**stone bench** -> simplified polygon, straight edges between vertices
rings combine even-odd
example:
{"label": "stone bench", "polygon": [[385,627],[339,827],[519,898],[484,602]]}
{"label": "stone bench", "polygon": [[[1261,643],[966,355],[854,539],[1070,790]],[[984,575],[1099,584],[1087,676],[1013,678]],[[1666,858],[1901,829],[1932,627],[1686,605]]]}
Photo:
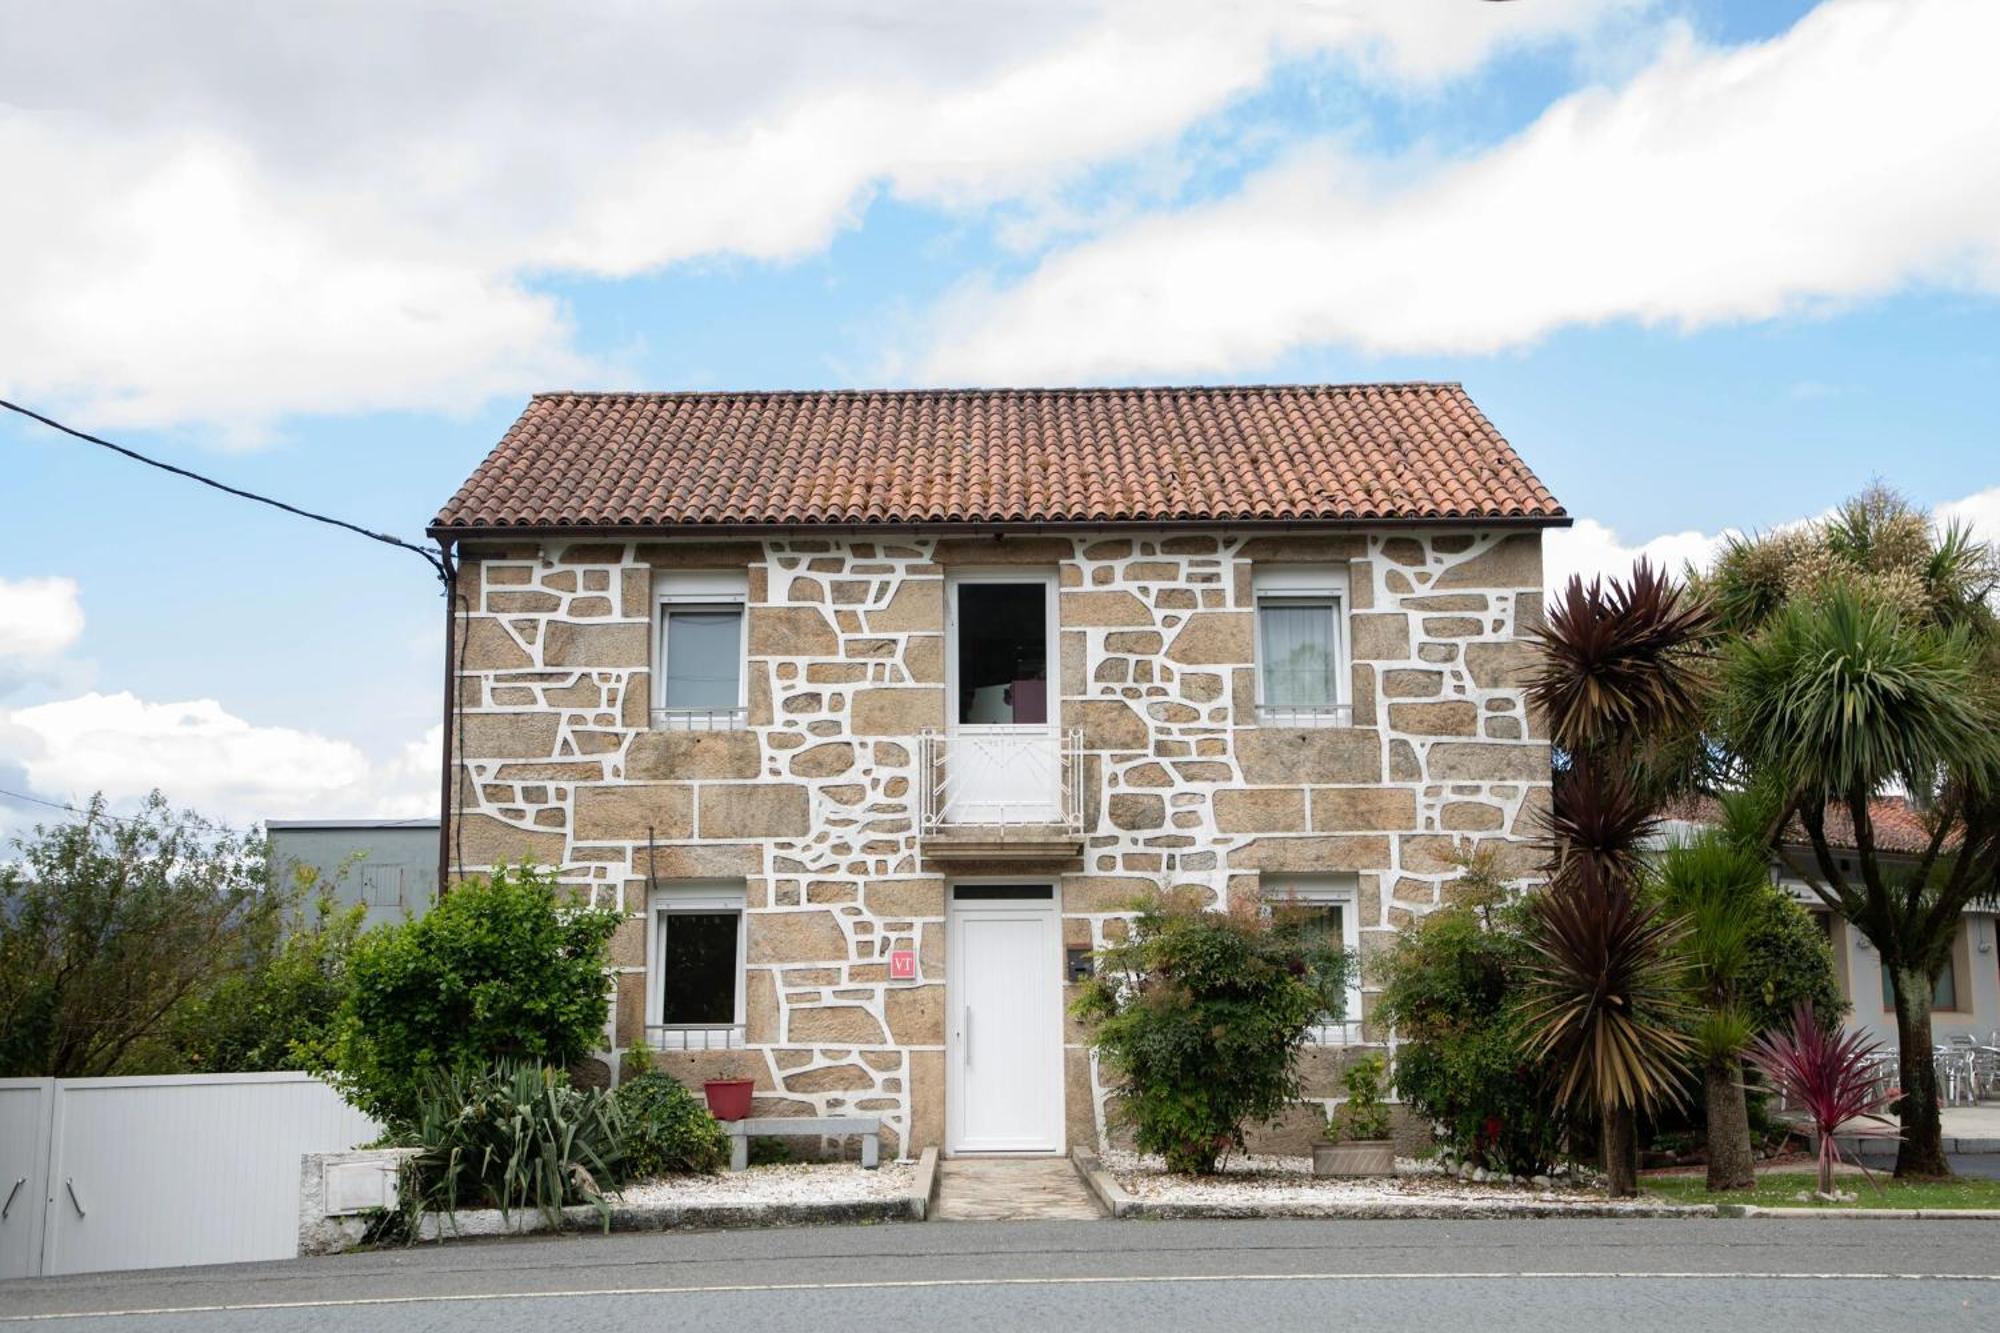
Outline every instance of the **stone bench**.
{"label": "stone bench", "polygon": [[731,1142],[730,1171],[741,1172],[748,1168],[748,1141],[752,1136],[862,1135],[861,1167],[873,1170],[879,1165],[880,1116],[871,1115],[823,1117],[750,1117],[721,1123]]}

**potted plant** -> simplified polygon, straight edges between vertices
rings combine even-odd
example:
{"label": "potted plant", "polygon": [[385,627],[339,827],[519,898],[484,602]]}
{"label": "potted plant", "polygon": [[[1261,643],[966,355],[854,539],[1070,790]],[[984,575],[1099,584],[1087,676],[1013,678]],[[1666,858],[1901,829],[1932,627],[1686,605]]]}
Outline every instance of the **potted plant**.
{"label": "potted plant", "polygon": [[1394,1175],[1394,1147],[1390,1137],[1390,1110],[1381,1098],[1387,1067],[1383,1057],[1371,1054],[1352,1061],[1342,1075],[1346,1098],[1327,1119],[1327,1141],[1313,1145],[1313,1175],[1336,1177],[1370,1177]]}
{"label": "potted plant", "polygon": [[705,1081],[704,1094],[711,1114],[719,1121],[733,1121],[747,1118],[751,1110],[754,1081],[749,1079],[722,1079]]}

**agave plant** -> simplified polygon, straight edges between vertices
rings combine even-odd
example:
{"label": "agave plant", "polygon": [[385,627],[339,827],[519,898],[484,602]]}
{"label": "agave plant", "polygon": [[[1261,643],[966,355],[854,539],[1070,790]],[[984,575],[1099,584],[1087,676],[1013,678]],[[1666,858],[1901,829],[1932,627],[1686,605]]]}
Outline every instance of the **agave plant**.
{"label": "agave plant", "polygon": [[1818,1139],[1818,1190],[1821,1195],[1833,1196],[1833,1170],[1839,1159],[1836,1130],[1861,1118],[1893,1128],[1893,1122],[1879,1113],[1889,1100],[1873,1073],[1880,1051],[1879,1044],[1857,1031],[1825,1028],[1819,1023],[1809,1002],[1800,1004],[1789,1028],[1769,1031],[1751,1044],[1745,1056],[1788,1101],[1806,1111]]}

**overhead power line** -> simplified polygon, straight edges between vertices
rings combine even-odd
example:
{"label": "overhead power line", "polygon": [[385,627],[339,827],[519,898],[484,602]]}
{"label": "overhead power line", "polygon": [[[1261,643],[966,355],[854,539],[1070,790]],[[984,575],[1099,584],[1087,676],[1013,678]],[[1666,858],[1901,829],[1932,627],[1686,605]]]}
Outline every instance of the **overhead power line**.
{"label": "overhead power line", "polygon": [[132,460],[240,498],[268,506],[298,517],[350,531],[368,539],[415,553],[427,562],[441,582],[450,585],[449,557],[440,550],[415,544],[389,534],[377,532],[348,521],[306,510],[279,500],[229,485],[187,469],[150,457],[132,449],[70,426],[36,411],[0,398],[0,407],[37,422],[58,432],[112,451]]}

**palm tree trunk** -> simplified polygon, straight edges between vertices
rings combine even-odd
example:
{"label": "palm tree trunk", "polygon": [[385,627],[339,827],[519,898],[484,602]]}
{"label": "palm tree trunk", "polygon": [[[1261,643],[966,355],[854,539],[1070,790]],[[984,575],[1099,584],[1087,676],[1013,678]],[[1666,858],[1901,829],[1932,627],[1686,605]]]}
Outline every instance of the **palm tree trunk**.
{"label": "palm tree trunk", "polygon": [[1747,1096],[1739,1057],[1732,1053],[1709,1058],[1704,1065],[1704,1096],[1707,1127],[1707,1189],[1713,1192],[1748,1189],[1755,1185],[1754,1164],[1747,1109]]}
{"label": "palm tree trunk", "polygon": [[1601,1134],[1604,1168],[1608,1182],[1608,1193],[1615,1198],[1636,1197],[1638,1153],[1636,1112],[1630,1107],[1606,1108],[1601,1117]]}
{"label": "palm tree trunk", "polygon": [[1901,1133],[1894,1173],[1897,1178],[1936,1178],[1953,1174],[1943,1152],[1940,1098],[1933,1057],[1930,1000],[1935,981],[1914,970],[1899,966],[1892,970],[1899,1048],[1899,1065],[1902,1095],[1899,1112]]}

